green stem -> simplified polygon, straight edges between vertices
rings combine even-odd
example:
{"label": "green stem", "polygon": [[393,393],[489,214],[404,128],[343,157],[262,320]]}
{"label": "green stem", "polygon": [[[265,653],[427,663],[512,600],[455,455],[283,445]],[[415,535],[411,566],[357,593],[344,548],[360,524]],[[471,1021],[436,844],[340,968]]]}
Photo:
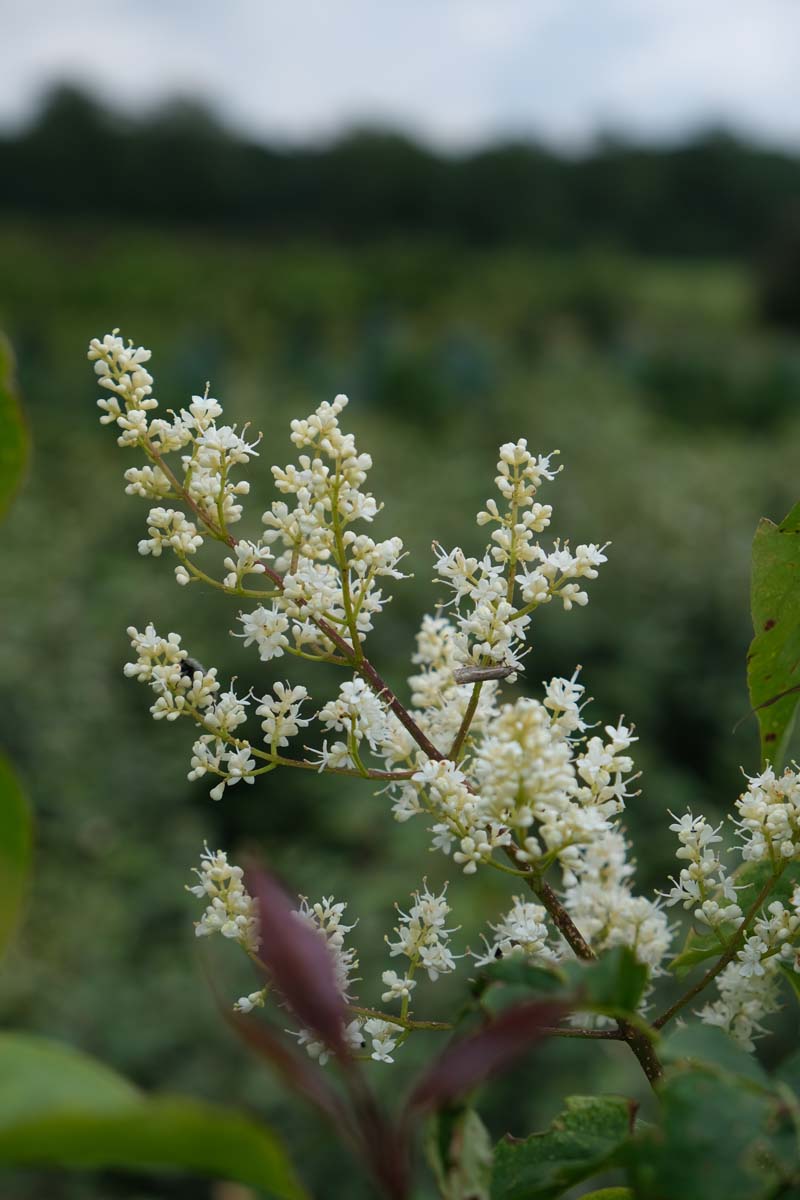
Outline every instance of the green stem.
{"label": "green stem", "polygon": [[349,1005],[349,1011],[365,1017],[378,1019],[406,1030],[429,1030],[448,1031],[454,1028],[452,1024],[444,1022],[426,1021],[419,1021],[388,1014],[381,1011],[354,1005]]}
{"label": "green stem", "polygon": [[268,592],[245,588],[241,586],[230,588],[223,583],[210,576],[183,554],[177,553],[177,556],[184,567],[188,570],[199,580],[229,595],[233,595],[261,599],[273,599],[280,594],[277,590]]}
{"label": "green stem", "polygon": [[481,691],[483,684],[481,681],[474,683],[471,695],[463,716],[461,724],[448,753],[447,757],[456,762],[460,760],[465,742],[478,707]]}
{"label": "green stem", "polygon": [[332,490],[332,526],[334,535],[335,555],[341,579],[343,604],[355,659],[359,661],[364,658],[350,591],[350,575],[346,549],[344,545],[341,518],[338,507],[340,484],[339,472],[340,464],[337,458],[336,478]]}
{"label": "green stem", "polygon": [[724,969],[732,960],[742,945],[751,924],[757,915],[785,868],[785,864],[777,866],[764,885],[743,919],[738,929],[729,942],[725,951],[717,962],[705,973],[703,977],[666,1011],[653,1022],[653,1028],[660,1029],[708,986]]}

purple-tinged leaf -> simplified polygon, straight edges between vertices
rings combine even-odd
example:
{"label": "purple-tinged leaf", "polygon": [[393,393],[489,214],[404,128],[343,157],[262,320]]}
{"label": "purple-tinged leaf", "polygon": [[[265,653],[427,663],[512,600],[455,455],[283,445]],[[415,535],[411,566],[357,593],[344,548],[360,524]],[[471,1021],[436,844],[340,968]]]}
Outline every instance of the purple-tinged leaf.
{"label": "purple-tinged leaf", "polygon": [[324,937],[297,914],[288,896],[274,878],[261,870],[249,869],[246,874],[247,887],[256,902],[260,925],[260,942],[259,955],[275,985],[298,1020],[342,1060],[350,1057],[344,1034],[346,1005],[337,985],[333,959]]}
{"label": "purple-tinged leaf", "polygon": [[321,1069],[315,1064],[289,1047],[283,1039],[264,1021],[225,1010],[224,1015],[227,1022],[242,1041],[277,1072],[288,1088],[313,1105],[332,1121],[339,1131],[350,1138],[354,1135],[347,1111],[338,1093],[328,1084]]}
{"label": "purple-tinged leaf", "polygon": [[410,1160],[407,1128],[388,1119],[380,1107],[372,1091],[359,1071],[356,1064],[352,1063],[347,1075],[348,1084],[353,1102],[360,1135],[360,1157],[369,1169],[384,1195],[391,1200],[406,1200],[409,1193]]}
{"label": "purple-tinged leaf", "polygon": [[547,1034],[547,1029],[553,1026],[567,1010],[565,1005],[547,1001],[533,1001],[509,1008],[496,1019],[473,1034],[446,1049],[417,1083],[408,1102],[408,1112],[418,1112],[436,1108],[463,1095],[491,1075],[507,1066],[532,1044]]}

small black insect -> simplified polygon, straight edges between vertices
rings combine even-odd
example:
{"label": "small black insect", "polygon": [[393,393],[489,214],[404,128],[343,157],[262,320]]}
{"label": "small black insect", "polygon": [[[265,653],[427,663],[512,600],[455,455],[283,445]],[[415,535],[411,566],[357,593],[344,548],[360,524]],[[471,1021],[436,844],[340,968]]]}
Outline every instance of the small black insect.
{"label": "small black insect", "polygon": [[195,672],[200,672],[205,675],[205,670],[201,664],[194,658],[188,657],[181,661],[181,674],[187,678],[192,679]]}

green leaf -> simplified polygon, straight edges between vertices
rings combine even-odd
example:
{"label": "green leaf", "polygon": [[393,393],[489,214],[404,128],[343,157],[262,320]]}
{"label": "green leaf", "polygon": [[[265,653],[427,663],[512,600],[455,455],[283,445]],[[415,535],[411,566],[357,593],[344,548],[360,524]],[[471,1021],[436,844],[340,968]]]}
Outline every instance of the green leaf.
{"label": "green leaf", "polygon": [[490,964],[482,969],[477,988],[483,1009],[495,1014],[511,1005],[529,1000],[534,996],[567,996],[569,989],[566,975],[556,968],[541,967],[530,963],[521,954],[514,954]]}
{"label": "green leaf", "polygon": [[429,1123],[426,1140],[426,1153],[443,1200],[490,1200],[493,1154],[490,1137],[478,1114],[471,1108],[444,1109],[435,1114]]}
{"label": "green leaf", "polygon": [[276,1138],[267,1127],[232,1109],[175,1096],[147,1096],[110,1069],[75,1050],[28,1035],[0,1034],[0,1167],[57,1166],[64,1168],[176,1168],[254,1186],[281,1200],[303,1200],[306,1196]]}
{"label": "green leaf", "polygon": [[32,840],[31,818],[27,801],[8,761],[0,754],[0,954],[4,950],[12,935],[19,916],[27,884],[30,867]]}
{"label": "green leaf", "polygon": [[798,1002],[800,1002],[800,974],[794,970],[792,965],[782,963],[780,969],[782,974]]}
{"label": "green leaf", "polygon": [[[717,935],[710,931],[700,932],[693,928],[689,929],[683,948],[671,961],[669,965],[671,970],[680,978],[684,977],[698,964],[710,958],[719,956],[724,952]],[[734,935],[738,926],[734,924],[727,924],[722,927],[721,931],[724,938],[728,939]]]}
{"label": "green leaf", "polygon": [[634,1200],[634,1194],[631,1189],[624,1187],[609,1187],[587,1193],[582,1196],[580,1200]]}
{"label": "green leaf", "polygon": [[761,737],[762,765],[771,762],[777,771],[782,768],[793,731],[800,695],[800,552],[800,503],[777,525],[765,518],[760,521],[753,541],[752,558],[751,607],[754,633],[747,660],[747,676],[751,704],[756,713]]}
{"label": "green leaf", "polygon": [[649,969],[637,960],[632,950],[625,946],[618,946],[602,954],[596,962],[587,964],[575,961],[566,965],[564,969],[569,980],[578,992],[581,1006],[601,1013],[618,1014],[635,1014],[647,983]]}
{"label": "green leaf", "polygon": [[14,382],[14,362],[10,344],[0,332],[0,518],[6,512],[21,481],[28,458],[29,441]]}
{"label": "green leaf", "polygon": [[661,1104],[660,1124],[641,1133],[628,1148],[627,1158],[636,1200],[707,1200],[721,1196],[728,1200],[769,1200],[791,1178],[792,1166],[786,1160],[786,1134],[791,1132],[791,1118],[774,1095],[746,1080],[711,1067],[673,1068],[659,1089]]}
{"label": "green leaf", "polygon": [[525,987],[528,993],[547,995],[563,993],[566,983],[566,976],[556,968],[544,967],[530,963],[520,953],[515,953],[505,958],[499,959],[483,968],[481,977],[489,983],[498,982]]}
{"label": "green leaf", "polygon": [[673,1031],[659,1043],[659,1056],[664,1064],[684,1063],[694,1066],[702,1065],[743,1078],[767,1087],[768,1078],[755,1057],[738,1045],[732,1037],[721,1029],[695,1021]]}
{"label": "green leaf", "polygon": [[800,1097],[800,1050],[796,1050],[783,1060],[775,1072],[775,1078],[785,1084]]}
{"label": "green leaf", "polygon": [[[745,863],[735,872],[733,877],[737,890],[737,901],[745,913],[755,901],[773,873],[773,866],[767,861]],[[787,905],[795,888],[800,884],[800,863],[791,862],[781,868],[781,873],[775,881],[769,892],[769,901],[776,899]]]}
{"label": "green leaf", "polygon": [[517,955],[492,963],[482,971],[478,987],[483,1007],[495,1013],[534,994],[552,997],[560,996],[583,1010],[622,1016],[634,1014],[642,997],[648,976],[648,967],[638,962],[631,948],[619,946],[603,953],[597,960],[589,963],[574,961],[557,968],[534,965]]}
{"label": "green leaf", "polygon": [[495,1150],[495,1161],[491,1194],[492,1200],[548,1200],[574,1185],[615,1164],[622,1149],[630,1138],[634,1110],[629,1101],[618,1097],[571,1097],[566,1100],[565,1110],[553,1123],[548,1131],[519,1140],[507,1137],[499,1142]]}

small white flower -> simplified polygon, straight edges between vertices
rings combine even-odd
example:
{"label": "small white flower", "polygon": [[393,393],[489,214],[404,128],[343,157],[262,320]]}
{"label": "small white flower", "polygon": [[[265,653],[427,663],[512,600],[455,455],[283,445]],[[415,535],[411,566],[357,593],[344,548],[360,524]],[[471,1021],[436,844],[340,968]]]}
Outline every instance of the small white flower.
{"label": "small white flower", "polygon": [[388,1003],[397,999],[409,999],[412,991],[416,986],[416,981],[406,976],[401,977],[395,971],[387,970],[382,973],[382,981],[387,989],[381,996],[383,1002]]}

